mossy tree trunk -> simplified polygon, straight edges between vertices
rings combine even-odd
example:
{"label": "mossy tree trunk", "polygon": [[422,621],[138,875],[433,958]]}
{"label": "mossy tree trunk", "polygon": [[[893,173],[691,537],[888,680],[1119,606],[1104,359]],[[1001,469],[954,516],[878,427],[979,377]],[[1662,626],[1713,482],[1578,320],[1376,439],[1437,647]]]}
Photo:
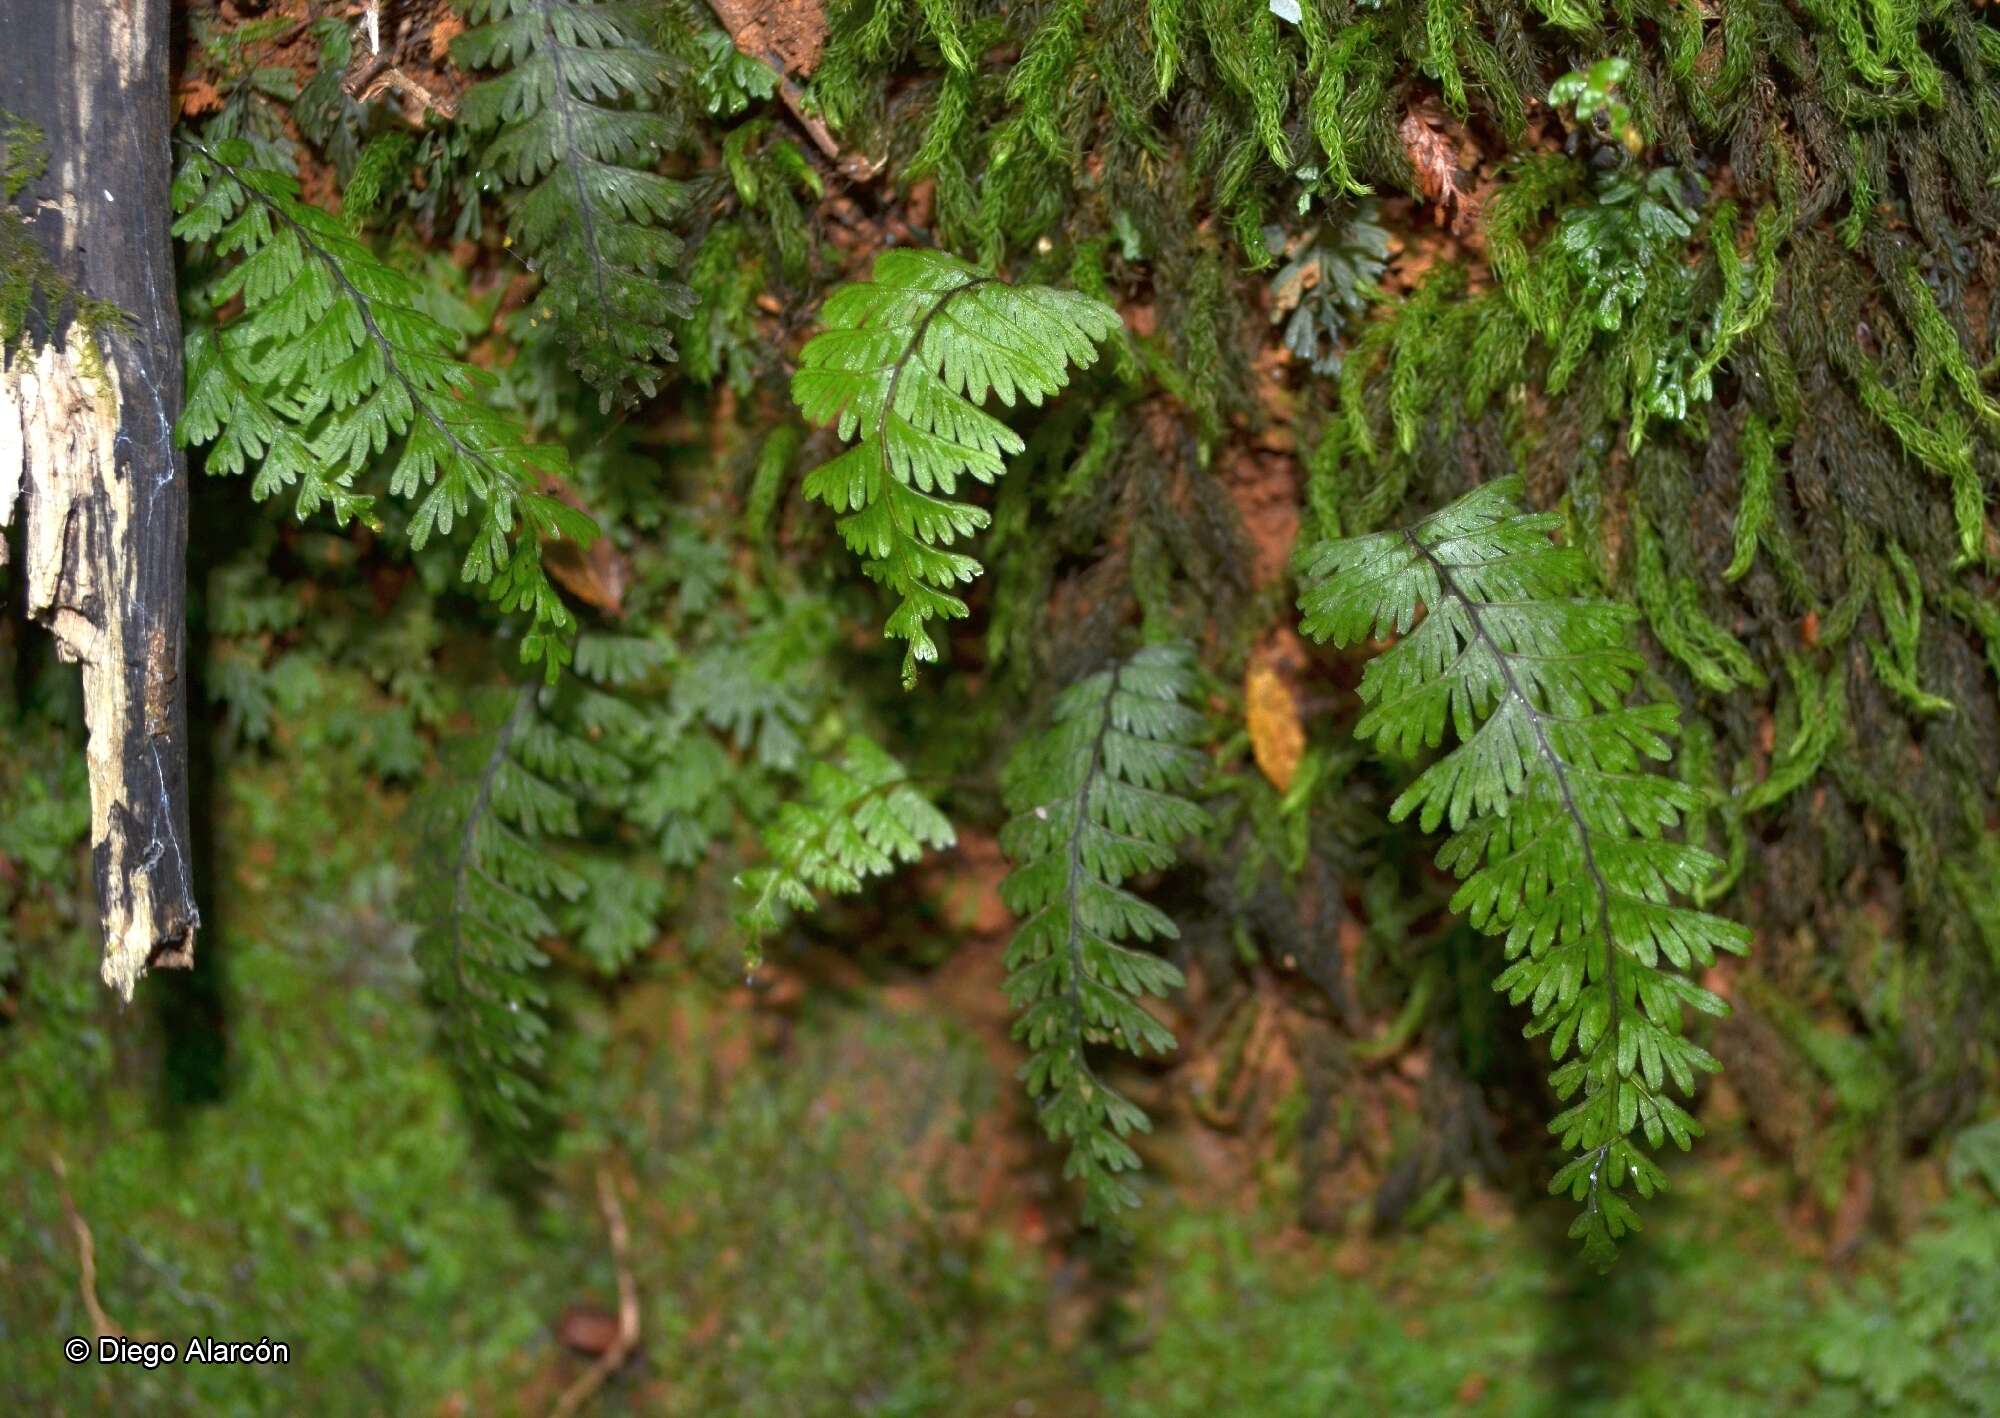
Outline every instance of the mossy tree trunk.
{"label": "mossy tree trunk", "polygon": [[24,562],[17,575],[29,615],[55,635],[62,658],[80,664],[87,724],[94,872],[104,935],[103,979],[127,997],[148,967],[191,965],[197,917],[189,855],[184,654],[188,474],[171,429],[181,401],[181,340],[169,222],[169,8],[166,0],[0,0],[0,33],[8,37],[0,68],[0,107],[40,131],[51,161],[17,196],[30,237],[79,296],[121,312],[121,320],[83,322],[55,310],[10,353],[0,383],[0,526],[20,518]]}

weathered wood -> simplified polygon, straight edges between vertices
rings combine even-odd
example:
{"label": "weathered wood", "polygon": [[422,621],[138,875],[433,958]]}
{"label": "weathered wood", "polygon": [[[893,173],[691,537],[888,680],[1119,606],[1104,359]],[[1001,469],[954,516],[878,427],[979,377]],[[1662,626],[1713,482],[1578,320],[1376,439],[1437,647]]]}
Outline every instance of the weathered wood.
{"label": "weathered wood", "polygon": [[189,857],[185,691],[186,465],[171,436],[181,397],[181,345],[169,219],[169,0],[0,0],[0,106],[41,128],[51,157],[47,172],[19,196],[37,241],[79,291],[125,311],[130,326],[101,336],[101,363],[80,329],[44,330],[14,353],[0,377],[0,527],[10,523],[18,499],[25,552],[20,576],[29,615],[52,631],[62,657],[81,666],[87,725],[94,871],[104,932],[103,979],[127,998],[147,968],[192,965],[197,916]]}

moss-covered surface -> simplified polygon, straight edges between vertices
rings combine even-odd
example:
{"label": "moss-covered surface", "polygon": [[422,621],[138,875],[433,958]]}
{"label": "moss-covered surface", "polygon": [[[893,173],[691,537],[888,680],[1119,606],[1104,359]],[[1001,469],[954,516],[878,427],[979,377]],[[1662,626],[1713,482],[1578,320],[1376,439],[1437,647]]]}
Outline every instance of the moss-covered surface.
{"label": "moss-covered surface", "polygon": [[[765,999],[658,954],[609,1008],[580,996],[567,1002],[573,1064],[589,1076],[544,1179],[525,1191],[486,1160],[437,1051],[393,893],[406,863],[395,795],[358,792],[366,739],[328,726],[354,687],[331,675],[321,710],[273,726],[281,752],[224,755],[213,778],[210,976],[155,981],[122,1013],[96,985],[75,843],[80,785],[58,734],[22,717],[5,753],[13,958],[0,1139],[0,1390],[19,1413],[541,1413],[586,1364],[561,1338],[615,1307],[616,1279],[594,1179],[608,1169],[632,1233],[627,1268],[642,1304],[640,1351],[596,1399],[597,1411],[702,1415],[1165,1415],[1963,1413],[2000,1412],[2000,1228],[1991,1128],[1962,1136],[1946,1197],[1901,1245],[1870,1241],[1831,1265],[1779,1172],[1728,1122],[1610,1278],[1576,1267],[1555,1204],[1480,1189],[1430,1227],[1314,1236],[1296,1226],[1297,1168],[1268,1167],[1240,1186],[1204,1174],[1196,1121],[1168,1129],[1153,1160],[1166,1177],[1131,1241],[1081,1240],[1014,1199],[1049,1162],[1024,1141],[1005,1070],[941,972],[835,964],[805,995]],[[70,1366],[59,1342],[91,1328],[80,1286],[79,1227],[94,1243],[96,1302],[133,1337],[285,1340],[292,1359],[283,1369]]]}

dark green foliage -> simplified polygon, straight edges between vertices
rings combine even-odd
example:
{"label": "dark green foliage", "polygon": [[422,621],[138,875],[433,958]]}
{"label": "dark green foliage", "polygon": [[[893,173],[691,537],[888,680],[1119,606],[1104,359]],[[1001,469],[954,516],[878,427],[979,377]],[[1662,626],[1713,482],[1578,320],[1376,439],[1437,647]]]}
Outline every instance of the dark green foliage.
{"label": "dark green foliage", "polygon": [[902,673],[906,687],[914,685],[919,663],[936,661],[939,651],[925,624],[934,617],[963,618],[968,608],[951,590],[981,570],[975,558],[947,549],[988,525],[987,512],[951,498],[961,476],[992,484],[1025,444],[1010,427],[980,409],[991,392],[1010,408],[1021,402],[1039,406],[1067,383],[1069,366],[1088,367],[1119,319],[1110,307],[1075,292],[1007,285],[977,268],[938,252],[891,251],[876,259],[872,281],[846,286],[828,299],[820,317],[826,328],[801,351],[791,392],[808,421],[835,424],[841,439],[859,438],[853,448],[815,470],[804,482],[805,493],[841,513],[842,538],[863,559],[866,573],[900,599],[886,626],[888,635],[908,641]]}
{"label": "dark green foliage", "polygon": [[1517,512],[1518,482],[1504,481],[1485,487],[1409,529],[1323,544],[1305,560],[1304,631],[1339,646],[1397,636],[1394,646],[1370,662],[1359,693],[1368,707],[1355,732],[1400,757],[1439,745],[1449,725],[1459,745],[1425,770],[1392,806],[1393,819],[1414,815],[1427,833],[1448,822],[1453,835],[1437,860],[1465,881],[1451,903],[1481,929],[1505,936],[1509,965],[1494,985],[1533,1011],[1529,1035],[1550,1034],[1556,1093],[1572,1103],[1550,1126],[1574,1157],[1552,1183],[1584,1205],[1573,1231],[1591,1260],[1607,1264],[1637,1215],[1617,1190],[1628,1181],[1642,1197],[1664,1186],[1665,1176],[1631,1136],[1688,1147],[1701,1125],[1665,1091],[1668,1079],[1691,1096],[1697,1075],[1720,1065],[1681,1032],[1684,1007],[1721,1015],[1724,1001],[1675,973],[1713,965],[1717,950],[1745,952],[1750,932],[1714,916],[1672,904],[1673,895],[1696,892],[1721,865],[1705,851],[1664,837],[1701,799],[1682,782],[1644,771],[1648,760],[1669,760],[1677,714],[1672,704],[1625,704],[1643,662],[1629,647],[1630,609],[1584,596],[1589,566],[1577,552],[1550,543],[1560,519]]}
{"label": "dark green foliage", "polygon": [[1020,1014],[1014,1033],[1031,1051],[1022,1076],[1049,1135],[1070,1147],[1064,1176],[1083,1180],[1086,1220],[1104,1220],[1139,1200],[1122,1175],[1140,1164],[1126,1137],[1149,1127],[1145,1114],[1102,1079],[1090,1062],[1090,1047],[1104,1043],[1140,1055],[1170,1051],[1174,1037],[1141,1004],[1184,983],[1177,967],[1135,944],[1174,938],[1174,921],[1123,886],[1130,879],[1172,865],[1178,844],[1205,827],[1205,813],[1184,796],[1199,784],[1207,763],[1196,747],[1203,721],[1188,704],[1195,678],[1185,647],[1153,647],[1082,680],[1056,697],[1050,728],[1019,748],[1006,769],[1006,797],[1014,815],[1001,833],[1001,847],[1015,867],[1001,888],[1004,901],[1022,921],[1007,955],[1007,995]]}
{"label": "dark green foliage", "polygon": [[521,659],[545,662],[551,681],[569,653],[567,634],[574,622],[541,567],[540,539],[562,537],[586,546],[597,532],[589,520],[541,488],[569,468],[561,446],[529,442],[524,430],[477,398],[491,377],[455,357],[455,336],[415,306],[421,285],[381,262],[338,221],[300,200],[294,178],[249,164],[254,154],[238,139],[211,148],[189,139],[175,183],[176,236],[210,247],[219,267],[205,294],[212,310],[240,296],[241,313],[218,325],[190,324],[186,337],[187,400],[175,434],[184,445],[212,444],[205,463],[212,473],[238,474],[254,467],[253,497],[268,498],[294,485],[300,518],[327,507],[339,525],[368,516],[375,495],[356,491],[356,481],[392,443],[399,446],[387,490],[416,504],[408,534],[415,550],[470,517],[475,529],[460,572],[507,611],[525,611],[530,627],[521,642]]}
{"label": "dark green foliage", "polygon": [[1317,374],[1339,374],[1342,365],[1340,342],[1349,322],[1368,307],[1390,254],[1388,233],[1375,223],[1375,203],[1363,203],[1343,221],[1327,220],[1290,239],[1279,226],[1267,229],[1266,238],[1273,255],[1286,255],[1288,262],[1271,280],[1272,322],[1284,321],[1284,344]]}
{"label": "dark green foliage", "polygon": [[463,9],[473,26],[453,42],[454,59],[468,68],[505,70],[466,93],[461,119],[473,133],[492,135],[479,161],[498,181],[521,190],[508,222],[513,246],[544,281],[547,313],[563,332],[574,368],[601,393],[605,407],[657,391],[660,364],[675,358],[671,325],[693,311],[695,293],[673,277],[683,244],[667,225],[684,207],[682,187],[655,170],[676,139],[674,126],[663,107],[666,60],[642,42],[637,10],[616,0],[468,0]]}
{"label": "dark green foliage", "polygon": [[[496,1045],[566,1119],[586,1115],[606,1013],[682,955],[736,982],[745,894],[781,977],[831,943],[875,970],[942,960],[966,931],[960,892],[1000,818],[995,772],[1050,689],[1115,665],[1119,646],[1187,639],[1218,714],[1185,744],[1213,762],[1208,823],[1125,886],[1166,907],[1185,933],[1148,985],[1187,965],[1191,1044],[1150,1081],[1205,1120],[1214,1002],[1287,990],[1288,1045],[1365,1062],[1420,1048],[1432,1071],[1369,1208],[1379,1226],[1434,1217],[1459,1176],[1509,1187],[1508,1140],[1536,1073],[1411,822],[1385,820],[1404,773],[1334,734],[1321,708],[1347,702],[1346,665],[1318,658],[1286,671],[1307,741],[1289,790],[1253,766],[1233,686],[1271,653],[1293,515],[1311,541],[1392,526],[1513,473],[1562,524],[1560,612],[1597,636],[1565,691],[1637,729],[1615,753],[1663,749],[1671,704],[1684,727],[1671,776],[1643,780],[1721,869],[1641,834],[1623,846],[1671,859],[1689,898],[1752,924],[1774,947],[1724,977],[1742,1009],[1705,1034],[1749,1115],[1828,1209],[1861,1167],[1882,1195],[1976,1110],[1993,1063],[2000,648],[1988,501],[2000,477],[1995,371],[2000,49],[1979,6],[1539,4],[1226,0],[830,0],[819,56],[739,53],[703,3],[551,4],[478,10],[458,53],[481,71],[457,118],[348,94],[357,25],[193,8],[186,64],[204,146],[242,139],[257,169],[298,175],[353,241],[332,250],[445,332],[426,351],[493,372],[477,404],[573,455],[565,494],[603,525],[597,624],[531,721],[608,755],[601,781],[554,757],[535,771],[575,814],[535,849],[566,884],[494,958],[493,998],[550,997],[540,1063]],[[210,684],[231,751],[359,763],[368,782],[466,801],[494,740],[460,715],[501,678],[448,591],[460,550],[413,542],[415,499],[377,498],[353,540],[272,525],[215,577]],[[827,554],[832,528],[792,487],[834,505],[872,577],[890,586],[907,672],[948,647],[934,622],[976,616],[984,633],[949,639],[963,672],[900,696],[864,634],[880,595]],[[1306,1061],[1300,1093],[1274,1115],[1271,1175],[1309,1211],[1315,1149],[1349,1130],[1352,1083]],[[1697,1067],[1642,999],[1667,955],[1611,960],[1634,993],[1617,1033],[1662,1028],[1660,1069],[1575,1077],[1571,1101],[1667,1108],[1668,1055]],[[409,442],[391,428],[360,462],[303,459],[302,494],[376,494]],[[1740,1057],[1751,1030],[1768,1029],[1812,1125],[1781,1136]],[[1033,365],[1028,409],[982,411],[985,389],[948,379],[966,353]],[[188,328],[246,326],[199,241],[189,248]],[[1595,936],[1571,998],[1544,1002],[1535,1027],[1585,1029]],[[965,842],[904,885],[881,874],[950,834]],[[1094,1216],[1122,1179],[1079,1145]],[[511,891],[475,875],[465,909],[508,916]],[[1603,1151],[1647,1175],[1638,1116]],[[799,363],[800,403],[859,444],[790,418],[784,392]],[[412,26],[384,49],[422,74],[428,37]],[[1450,1389],[1402,1389],[1389,1407],[1438,1407]],[[954,484],[1002,471],[988,511]],[[1765,1406],[1804,1404],[1796,1361]],[[1528,946],[1516,985],[1557,977]],[[943,343],[961,312],[980,321],[955,355]],[[1051,398],[1103,340],[1103,368]],[[1326,1391],[1366,1407],[1389,1380]],[[866,899],[793,922],[819,894]],[[1084,1134],[1124,1146],[1107,1105]],[[1837,1412],[1867,1381],[1825,1378]],[[511,558],[540,552],[515,516]],[[1590,1361],[1632,1368],[1634,1340]],[[887,434],[909,412],[946,426]],[[1897,1391],[1936,1399],[1936,1372]]]}
{"label": "dark green foliage", "polygon": [[546,1047],[546,992],[534,976],[548,962],[537,943],[555,933],[552,906],[581,897],[588,880],[552,857],[555,842],[578,831],[577,806],[566,785],[580,776],[606,782],[618,772],[614,759],[558,730],[537,714],[535,689],[527,687],[479,705],[482,732],[459,739],[462,762],[431,804],[426,839],[437,868],[420,880],[412,907],[420,928],[415,954],[440,1010],[449,1050],[473,1108],[504,1136],[521,1139],[546,1119],[546,1098],[539,1075]]}

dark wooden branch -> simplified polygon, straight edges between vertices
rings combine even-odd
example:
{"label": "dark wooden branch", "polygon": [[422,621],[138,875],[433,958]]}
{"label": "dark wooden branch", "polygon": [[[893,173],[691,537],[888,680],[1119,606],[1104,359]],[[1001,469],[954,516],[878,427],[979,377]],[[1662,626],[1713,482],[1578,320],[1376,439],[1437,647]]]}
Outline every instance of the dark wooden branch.
{"label": "dark wooden branch", "polygon": [[0,372],[0,527],[12,520],[18,491],[25,553],[20,577],[30,615],[51,630],[63,658],[81,665],[87,725],[94,872],[104,933],[103,978],[126,997],[147,968],[192,965],[197,913],[189,854],[185,688],[187,468],[171,437],[182,395],[181,346],[169,211],[169,0],[0,0],[0,107],[41,128],[50,158],[47,171],[19,196],[35,240],[82,294],[118,306],[130,323],[96,337],[73,326],[33,331]]}

